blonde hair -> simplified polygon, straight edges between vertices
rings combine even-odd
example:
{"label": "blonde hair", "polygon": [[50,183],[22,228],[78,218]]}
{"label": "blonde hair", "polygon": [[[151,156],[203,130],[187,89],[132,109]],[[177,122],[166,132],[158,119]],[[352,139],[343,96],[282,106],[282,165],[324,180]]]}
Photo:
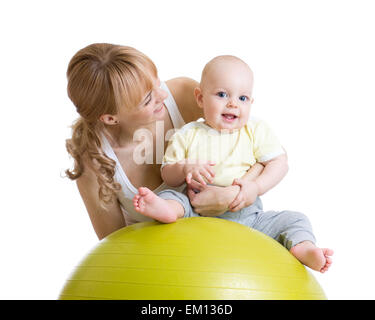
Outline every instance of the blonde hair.
{"label": "blonde hair", "polygon": [[95,173],[99,184],[99,197],[101,204],[110,202],[115,199],[115,195],[120,189],[120,185],[114,181],[115,167],[116,163],[104,153],[101,147],[100,133],[104,128],[104,124],[99,119],[100,115],[107,114],[116,115],[120,108],[133,108],[139,104],[145,93],[152,88],[152,77],[157,76],[157,70],[154,64],[146,55],[131,47],[100,43],[90,45],[78,51],[70,61],[67,72],[68,83],[67,87],[68,95],[80,116],[72,125],[72,138],[66,140],[66,146],[68,153],[74,158],[74,169],[65,171],[70,179],[74,180],[80,177],[84,172],[83,157],[86,162]]}

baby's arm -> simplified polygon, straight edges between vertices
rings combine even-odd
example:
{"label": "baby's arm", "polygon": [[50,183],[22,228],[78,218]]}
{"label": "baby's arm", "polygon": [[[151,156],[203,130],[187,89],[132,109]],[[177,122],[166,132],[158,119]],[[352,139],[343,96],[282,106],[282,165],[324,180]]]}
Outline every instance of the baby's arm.
{"label": "baby's arm", "polygon": [[261,175],[255,179],[255,183],[257,184],[258,188],[258,196],[262,195],[277,185],[285,176],[289,170],[288,163],[287,154],[282,154],[275,158],[268,161],[261,163],[264,165],[264,169]]}
{"label": "baby's arm", "polygon": [[239,210],[254,203],[257,197],[258,196],[262,195],[275,186],[284,178],[288,171],[287,154],[282,154],[270,160],[256,165],[260,165],[260,164],[264,166],[263,170],[259,176],[254,179],[252,175],[249,170],[244,176],[239,179],[234,179],[233,185],[239,185],[241,189],[235,200],[230,204],[229,209],[234,212]]}
{"label": "baby's arm", "polygon": [[161,172],[161,176],[166,184],[172,187],[177,187],[181,185],[186,181],[189,185],[194,180],[202,185],[206,185],[204,178],[211,183],[214,177],[214,171],[210,167],[216,164],[212,162],[200,162],[197,160],[189,161],[189,158],[184,160],[170,164],[166,164],[162,167]]}
{"label": "baby's arm", "polygon": [[186,181],[189,185],[192,182],[200,186],[205,186],[206,182],[212,183],[214,175],[214,172],[210,166],[216,165],[212,162],[206,161],[201,161],[197,159],[186,159],[187,147],[189,145],[190,137],[189,139],[190,129],[177,131],[171,138],[163,158],[163,164],[161,170],[161,177],[166,184],[172,187],[177,187],[181,185]]}
{"label": "baby's arm", "polygon": [[177,187],[181,185],[185,182],[185,175],[183,171],[184,165],[184,161],[179,161],[181,162],[176,162],[172,164],[167,164],[162,167],[161,172],[161,176],[164,182],[168,185],[172,187]]}
{"label": "baby's arm", "polygon": [[262,164],[257,162],[241,177],[241,180],[254,181],[262,172],[264,168],[264,167]]}

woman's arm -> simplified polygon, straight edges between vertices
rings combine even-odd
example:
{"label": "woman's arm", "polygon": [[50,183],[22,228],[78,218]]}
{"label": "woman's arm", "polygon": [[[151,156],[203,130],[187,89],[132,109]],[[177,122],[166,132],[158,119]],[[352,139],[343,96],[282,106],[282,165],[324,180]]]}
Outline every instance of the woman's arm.
{"label": "woman's arm", "polygon": [[231,202],[235,199],[237,195],[240,191],[240,186],[232,186],[224,187],[209,185],[205,186],[199,193],[195,193],[192,187],[188,185],[187,188],[187,194],[193,207],[195,212],[203,216],[211,217],[216,216],[228,211],[228,207]]}
{"label": "woman's arm", "polygon": [[103,206],[104,208],[100,205],[98,193],[99,187],[95,173],[86,166],[84,172],[77,180],[77,185],[81,196],[85,205],[94,229],[100,241],[102,239],[111,233],[121,228],[126,226],[119,203],[115,201],[111,204]]}
{"label": "woman's arm", "polygon": [[[195,193],[192,188],[188,188],[187,194],[188,194],[191,203],[195,211],[203,216],[216,216],[221,214],[229,210],[230,205],[237,197],[240,191],[240,185],[234,185],[226,187],[208,186],[202,186],[197,184],[193,187],[201,191],[199,193]],[[252,181],[258,178],[261,174],[263,170],[263,166],[257,162],[255,165],[251,167],[243,177],[247,180]]]}

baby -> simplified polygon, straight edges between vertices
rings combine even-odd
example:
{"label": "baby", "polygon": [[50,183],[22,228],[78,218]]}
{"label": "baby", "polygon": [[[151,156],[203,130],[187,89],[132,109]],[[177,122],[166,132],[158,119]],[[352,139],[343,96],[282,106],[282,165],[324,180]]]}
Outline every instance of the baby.
{"label": "baby", "polygon": [[[299,261],[312,269],[325,273],[332,263],[331,256],[334,252],[330,249],[316,247],[311,225],[307,217],[301,213],[288,211],[277,212],[273,211],[264,211],[259,197],[280,182],[288,171],[287,158],[284,150],[274,133],[264,121],[249,117],[252,102],[253,74],[247,63],[234,56],[220,56],[211,60],[203,69],[200,85],[194,92],[198,105],[203,109],[204,121],[196,121],[186,124],[172,136],[164,156],[161,170],[162,178],[169,186],[176,187],[182,185],[186,182],[194,189],[201,190],[207,183],[217,186],[239,185],[240,192],[230,206],[230,210],[220,213],[217,217],[237,222],[258,230],[274,238],[287,248]],[[169,223],[183,217],[199,216],[193,209],[187,196],[174,190],[163,190],[157,195],[147,188],[140,187],[132,202],[138,212],[161,222]]]}

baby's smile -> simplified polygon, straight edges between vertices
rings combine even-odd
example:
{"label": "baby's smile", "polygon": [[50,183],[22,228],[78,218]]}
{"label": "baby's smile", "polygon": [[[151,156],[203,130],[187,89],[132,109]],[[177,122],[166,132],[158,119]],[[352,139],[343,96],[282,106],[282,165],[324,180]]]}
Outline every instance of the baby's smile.
{"label": "baby's smile", "polygon": [[231,123],[235,121],[238,117],[237,115],[229,113],[224,113],[222,114],[221,115],[222,119],[226,122]]}

